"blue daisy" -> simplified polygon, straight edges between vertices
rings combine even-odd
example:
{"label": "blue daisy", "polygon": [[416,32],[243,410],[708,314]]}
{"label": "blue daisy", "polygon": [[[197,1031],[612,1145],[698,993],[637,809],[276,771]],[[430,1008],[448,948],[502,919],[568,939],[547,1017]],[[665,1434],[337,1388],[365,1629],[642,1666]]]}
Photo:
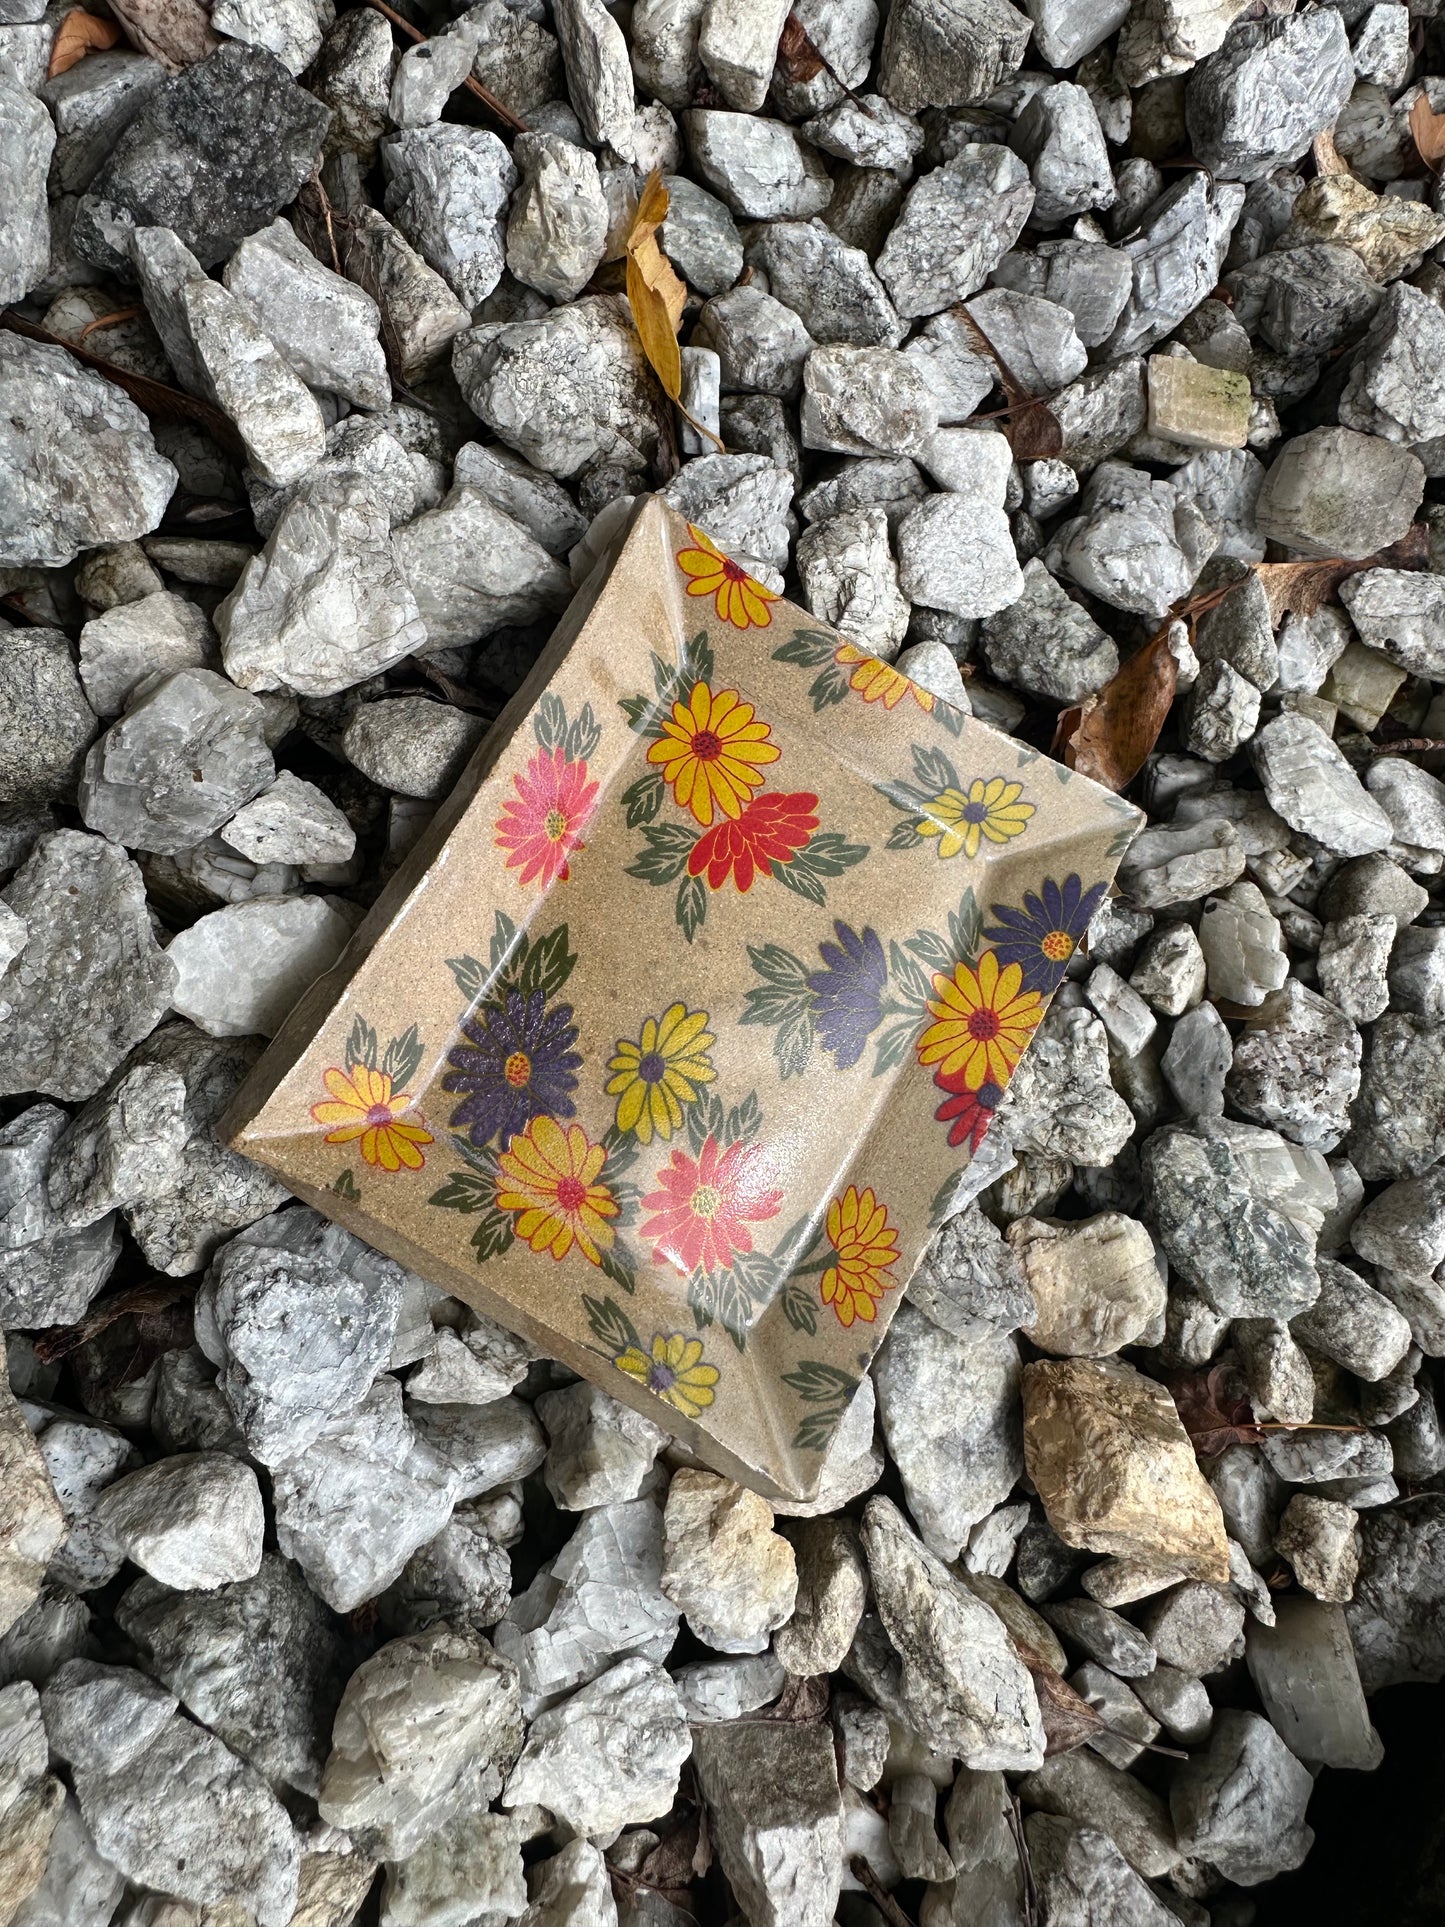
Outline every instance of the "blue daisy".
{"label": "blue daisy", "polygon": [[1022,969],[1023,988],[1048,996],[1062,980],[1067,966],[1105,894],[1106,884],[1100,883],[1085,891],[1077,874],[1070,874],[1062,884],[1046,879],[1039,894],[1026,892],[1021,909],[994,903],[991,910],[998,923],[984,930],[984,938],[995,947],[1001,966],[1017,963]]}
{"label": "blue daisy", "polygon": [[813,1015],[824,1049],[833,1055],[839,1068],[848,1068],[859,1062],[869,1037],[882,1020],[882,999],[887,977],[887,965],[881,942],[872,927],[859,934],[840,920],[835,922],[836,943],[823,941],[818,948],[825,967],[805,978],[814,999]]}
{"label": "blue daisy", "polygon": [[570,1119],[577,1109],[572,1099],[583,1058],[574,1048],[578,1035],[571,1005],[561,1004],[548,1011],[542,989],[526,994],[510,989],[503,1004],[485,1006],[462,1023],[463,1038],[450,1051],[442,1088],[465,1096],[450,1119],[453,1129],[464,1130],[479,1148],[497,1138],[502,1149],[538,1114]]}

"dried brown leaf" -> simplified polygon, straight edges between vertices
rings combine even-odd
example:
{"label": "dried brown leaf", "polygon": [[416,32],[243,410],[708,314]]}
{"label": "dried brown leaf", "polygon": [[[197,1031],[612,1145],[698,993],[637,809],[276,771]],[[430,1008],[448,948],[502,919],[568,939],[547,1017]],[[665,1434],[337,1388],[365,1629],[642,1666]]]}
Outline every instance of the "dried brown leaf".
{"label": "dried brown leaf", "polygon": [[778,45],[777,61],[785,79],[794,84],[802,85],[808,83],[824,70],[826,62],[808,35],[799,16],[791,11],[785,21]]}
{"label": "dried brown leaf", "polygon": [[1237,1390],[1226,1367],[1215,1366],[1210,1369],[1172,1374],[1165,1381],[1185,1430],[1198,1456],[1218,1456],[1236,1444],[1260,1444],[1266,1436],[1264,1429],[1256,1422],[1250,1401]]}
{"label": "dried brown leaf", "polygon": [[1420,157],[1427,167],[1438,173],[1441,161],[1445,158],[1445,114],[1436,113],[1423,91],[1409,113],[1409,129]]}
{"label": "dried brown leaf", "polygon": [[[686,301],[686,289],[658,242],[657,232],[668,212],[669,196],[660,171],[655,169],[644,185],[635,216],[626,240],[626,290],[635,328],[648,361],[668,398],[681,409],[681,360],[677,334]],[[720,439],[695,421],[693,425],[723,448]]]}
{"label": "dried brown leaf", "polygon": [[77,8],[65,16],[53,44],[47,74],[50,79],[62,74],[80,62],[90,51],[112,48],[121,37],[120,30],[114,21],[100,18]]}
{"label": "dried brown leaf", "polygon": [[1423,524],[1415,523],[1400,541],[1366,558],[1352,560],[1339,557],[1256,564],[1254,569],[1266,591],[1273,623],[1278,627],[1288,612],[1307,616],[1318,610],[1348,576],[1381,567],[1399,570],[1422,569],[1429,564],[1429,532]]}
{"label": "dried brown leaf", "polygon": [[81,1319],[69,1325],[50,1328],[35,1338],[35,1353],[42,1362],[54,1364],[93,1340],[122,1318],[133,1317],[141,1334],[172,1330],[189,1320],[193,1288],[181,1281],[167,1279],[147,1282],[118,1293],[92,1307]]}
{"label": "dried brown leaf", "polygon": [[1167,623],[1125,663],[1111,680],[1077,706],[1060,714],[1053,748],[1068,767],[1117,792],[1124,790],[1143,766],[1167,720],[1177,687],[1178,662],[1169,648]]}
{"label": "dried brown leaf", "polygon": [[111,0],[111,8],[132,45],[154,58],[172,74],[194,65],[222,44],[210,26],[209,9],[196,0]]}
{"label": "dried brown leaf", "polygon": [[120,387],[144,413],[165,420],[190,422],[204,429],[221,448],[244,459],[245,447],[231,420],[213,405],[152,378],[115,365],[100,356],[29,321],[9,310],[0,312],[0,326],[29,339],[63,348],[85,365]]}
{"label": "dried brown leaf", "polygon": [[1032,394],[1013,372],[967,309],[961,304],[953,310],[973,338],[980,354],[993,362],[1009,405],[999,418],[1016,459],[1021,461],[1055,458],[1063,451],[1062,427],[1045,400]]}

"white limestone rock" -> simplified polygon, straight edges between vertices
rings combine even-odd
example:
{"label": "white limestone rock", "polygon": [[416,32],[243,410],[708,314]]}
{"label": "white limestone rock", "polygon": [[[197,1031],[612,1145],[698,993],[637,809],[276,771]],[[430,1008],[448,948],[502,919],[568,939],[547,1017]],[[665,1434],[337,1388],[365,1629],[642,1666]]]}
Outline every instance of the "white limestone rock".
{"label": "white limestone rock", "polygon": [[248,307],[289,366],[312,388],[335,394],[363,409],[385,410],[391,403],[391,383],[379,337],[381,317],[376,301],[360,287],[324,266],[299,240],[289,222],[278,218],[270,227],[248,237],[228,260],[222,277],[225,287]]}

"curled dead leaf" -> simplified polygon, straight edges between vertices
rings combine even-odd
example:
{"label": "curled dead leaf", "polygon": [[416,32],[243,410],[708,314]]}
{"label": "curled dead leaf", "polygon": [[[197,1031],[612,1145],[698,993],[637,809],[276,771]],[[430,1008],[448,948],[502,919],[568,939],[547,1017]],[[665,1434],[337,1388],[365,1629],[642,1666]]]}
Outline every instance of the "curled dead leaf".
{"label": "curled dead leaf", "polygon": [[1053,751],[1070,768],[1119,793],[1137,776],[1164,727],[1177,689],[1178,663],[1169,646],[1169,627],[1167,623],[1134,654],[1105,685],[1059,717]]}
{"label": "curled dead leaf", "polygon": [[635,327],[644,352],[663,389],[698,432],[706,435],[722,449],[721,439],[681,409],[681,356],[677,335],[686,299],[686,289],[660,245],[656,235],[668,212],[669,197],[660,172],[655,170],[645,183],[626,242],[626,289]]}
{"label": "curled dead leaf", "polygon": [[961,303],[954,311],[974,341],[979,354],[993,362],[1009,405],[999,418],[1016,460],[1052,459],[1061,454],[1063,446],[1062,430],[1057,418],[1044,399],[1032,394],[1013,372],[972,315]]}
{"label": "curled dead leaf", "polygon": [[809,37],[799,16],[791,11],[785,21],[778,45],[777,62],[787,80],[793,84],[802,85],[812,81],[823,71],[826,64],[823,57]]}
{"label": "curled dead leaf", "polygon": [[1410,110],[1409,128],[1420,158],[1431,171],[1438,172],[1445,155],[1445,114],[1437,114],[1423,91]]}
{"label": "curled dead leaf", "polygon": [[53,78],[66,72],[82,60],[90,51],[112,48],[121,37],[120,29],[114,21],[100,18],[77,8],[64,17],[52,47],[47,76]]}
{"label": "curled dead leaf", "polygon": [[220,39],[210,28],[209,9],[198,0],[113,0],[112,9],[132,46],[156,59],[172,75],[199,62],[220,46]]}
{"label": "curled dead leaf", "polygon": [[1429,561],[1429,533],[1423,524],[1414,524],[1401,541],[1369,557],[1353,560],[1337,557],[1255,565],[1255,571],[1267,593],[1272,623],[1278,628],[1287,613],[1308,616],[1318,611],[1348,576],[1380,567],[1401,570],[1426,568]]}

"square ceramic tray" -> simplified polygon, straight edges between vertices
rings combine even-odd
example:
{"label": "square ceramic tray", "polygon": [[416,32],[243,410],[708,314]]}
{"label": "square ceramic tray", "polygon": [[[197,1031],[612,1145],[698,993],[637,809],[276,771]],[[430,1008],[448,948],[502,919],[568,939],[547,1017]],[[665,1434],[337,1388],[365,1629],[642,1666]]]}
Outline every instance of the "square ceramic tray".
{"label": "square ceramic tray", "polygon": [[826,1448],[1139,819],[1121,800],[951,707],[746,577],[696,530],[652,498],[640,503],[612,570],[588,587],[423,841],[389,885],[338,966],[303,999],[237,1099],[224,1128],[234,1146],[274,1170],[295,1193],[666,1426],[722,1471],[772,1495],[808,1496]]}

